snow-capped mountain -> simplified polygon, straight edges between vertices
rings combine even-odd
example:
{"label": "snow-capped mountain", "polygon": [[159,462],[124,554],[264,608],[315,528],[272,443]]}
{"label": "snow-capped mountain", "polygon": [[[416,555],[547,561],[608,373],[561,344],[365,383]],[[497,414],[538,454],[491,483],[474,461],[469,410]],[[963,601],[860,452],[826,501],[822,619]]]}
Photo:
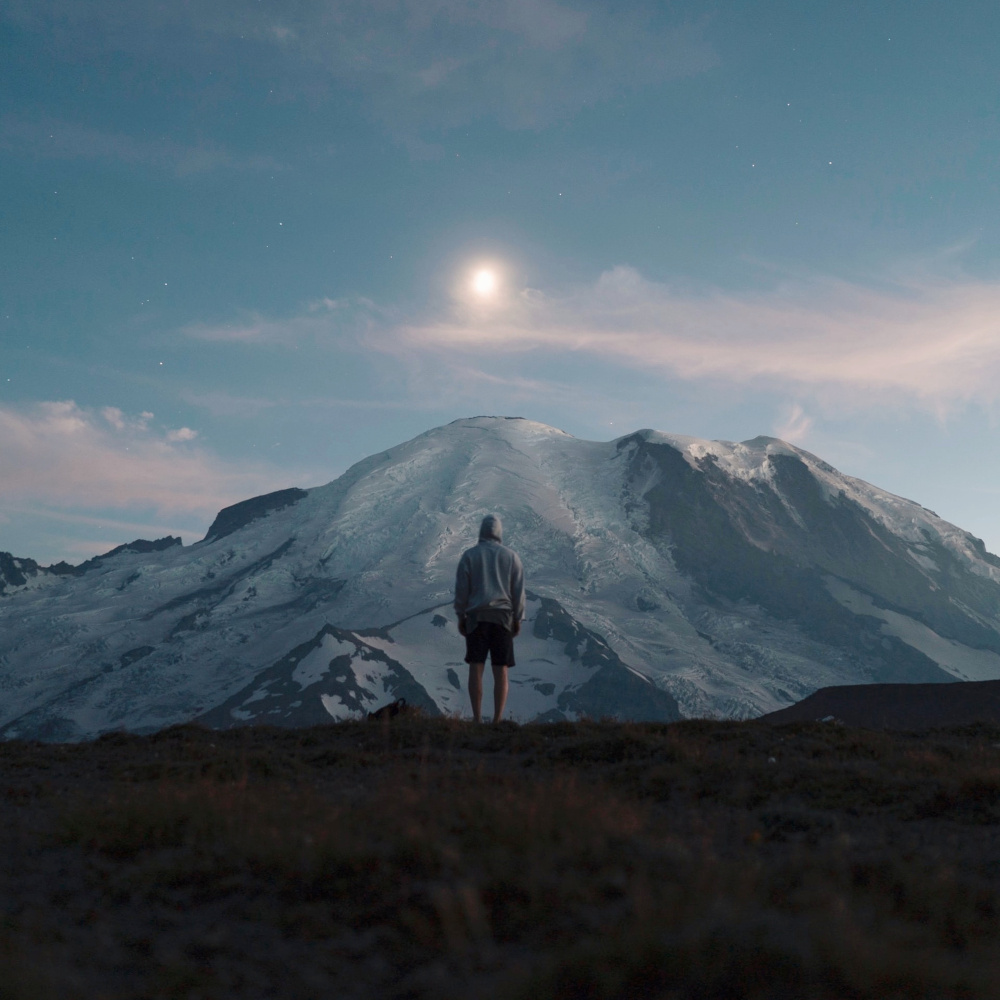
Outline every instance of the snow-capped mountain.
{"label": "snow-capped mountain", "polygon": [[607,715],[668,720],[683,715],[746,717],[781,708],[826,685],[872,682],[1000,679],[1000,563],[978,540],[914,503],[839,473],[813,455],[770,437],[738,443],[706,441],[643,430],[607,443],[585,441],[523,419],[477,417],[438,428],[359,463],[325,487],[285,490],[222,510],[203,541],[183,547],[177,539],[131,543],[78,567],[39,567],[30,560],[0,555],[0,735],[74,740],[120,726],[143,732],[191,718],[224,727],[256,720],[291,726],[345,718],[401,695],[432,713],[468,713],[464,648],[450,607],[455,566],[488,511],[502,516],[506,541],[522,555],[530,594],[507,709],[521,721]]}

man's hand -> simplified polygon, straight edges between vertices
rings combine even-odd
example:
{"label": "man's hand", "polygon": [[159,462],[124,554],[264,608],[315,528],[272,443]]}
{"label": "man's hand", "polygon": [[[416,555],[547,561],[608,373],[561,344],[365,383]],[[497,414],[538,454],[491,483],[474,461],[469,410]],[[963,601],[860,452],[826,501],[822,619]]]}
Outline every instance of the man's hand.
{"label": "man's hand", "polygon": [[464,616],[458,617],[458,629],[459,633],[463,636],[467,636],[466,620]]}
{"label": "man's hand", "polygon": [[512,637],[517,637],[521,630],[521,623],[519,620],[515,620],[512,625]]}

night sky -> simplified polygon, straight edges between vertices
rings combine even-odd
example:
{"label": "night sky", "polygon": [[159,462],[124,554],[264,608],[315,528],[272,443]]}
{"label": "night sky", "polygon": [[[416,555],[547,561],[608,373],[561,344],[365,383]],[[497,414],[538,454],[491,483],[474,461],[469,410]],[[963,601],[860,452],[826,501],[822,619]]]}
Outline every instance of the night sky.
{"label": "night sky", "polygon": [[727,440],[777,435],[864,479],[924,504],[1000,549],[997,395],[1000,390],[1000,6],[993,2],[587,2],[583,0],[257,0],[0,0],[0,549],[41,561],[78,561],[138,536],[200,538],[218,508],[267,490],[325,484],[358,460],[455,418],[479,414],[525,415],[587,439],[607,440],[641,427]]}

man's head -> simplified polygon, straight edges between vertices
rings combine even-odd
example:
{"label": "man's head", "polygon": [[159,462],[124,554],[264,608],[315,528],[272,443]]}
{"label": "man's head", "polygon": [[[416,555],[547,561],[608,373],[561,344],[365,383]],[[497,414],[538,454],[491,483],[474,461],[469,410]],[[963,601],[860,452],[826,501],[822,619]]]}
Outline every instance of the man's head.
{"label": "man's head", "polygon": [[502,522],[498,516],[491,514],[484,517],[481,524],[479,536],[480,540],[494,540],[498,542],[502,542]]}

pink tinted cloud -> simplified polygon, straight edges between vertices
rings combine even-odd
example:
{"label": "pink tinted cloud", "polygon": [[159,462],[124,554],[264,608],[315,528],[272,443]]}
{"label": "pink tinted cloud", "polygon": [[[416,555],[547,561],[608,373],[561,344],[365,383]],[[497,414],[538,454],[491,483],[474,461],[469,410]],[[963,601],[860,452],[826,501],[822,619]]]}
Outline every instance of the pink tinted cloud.
{"label": "pink tinted cloud", "polygon": [[909,399],[940,412],[967,401],[992,402],[1000,391],[1000,285],[970,280],[915,280],[882,290],[830,279],[757,294],[693,293],[646,280],[636,270],[621,266],[603,274],[596,283],[555,297],[528,290],[489,310],[459,304],[444,318],[397,328],[371,342],[386,352],[431,352],[460,357],[465,365],[472,359],[531,352],[588,354],[616,366],[658,371],[685,380],[716,379],[851,397],[854,403]]}
{"label": "pink tinted cloud", "polygon": [[111,407],[99,413],[79,406],[72,401],[38,403],[26,408],[0,407],[0,504],[37,503],[72,509],[149,509],[165,514],[186,514],[211,518],[220,508],[259,493],[289,485],[283,475],[262,466],[239,466],[190,443],[195,432],[188,428],[159,432],[148,429],[151,413],[132,418]]}

